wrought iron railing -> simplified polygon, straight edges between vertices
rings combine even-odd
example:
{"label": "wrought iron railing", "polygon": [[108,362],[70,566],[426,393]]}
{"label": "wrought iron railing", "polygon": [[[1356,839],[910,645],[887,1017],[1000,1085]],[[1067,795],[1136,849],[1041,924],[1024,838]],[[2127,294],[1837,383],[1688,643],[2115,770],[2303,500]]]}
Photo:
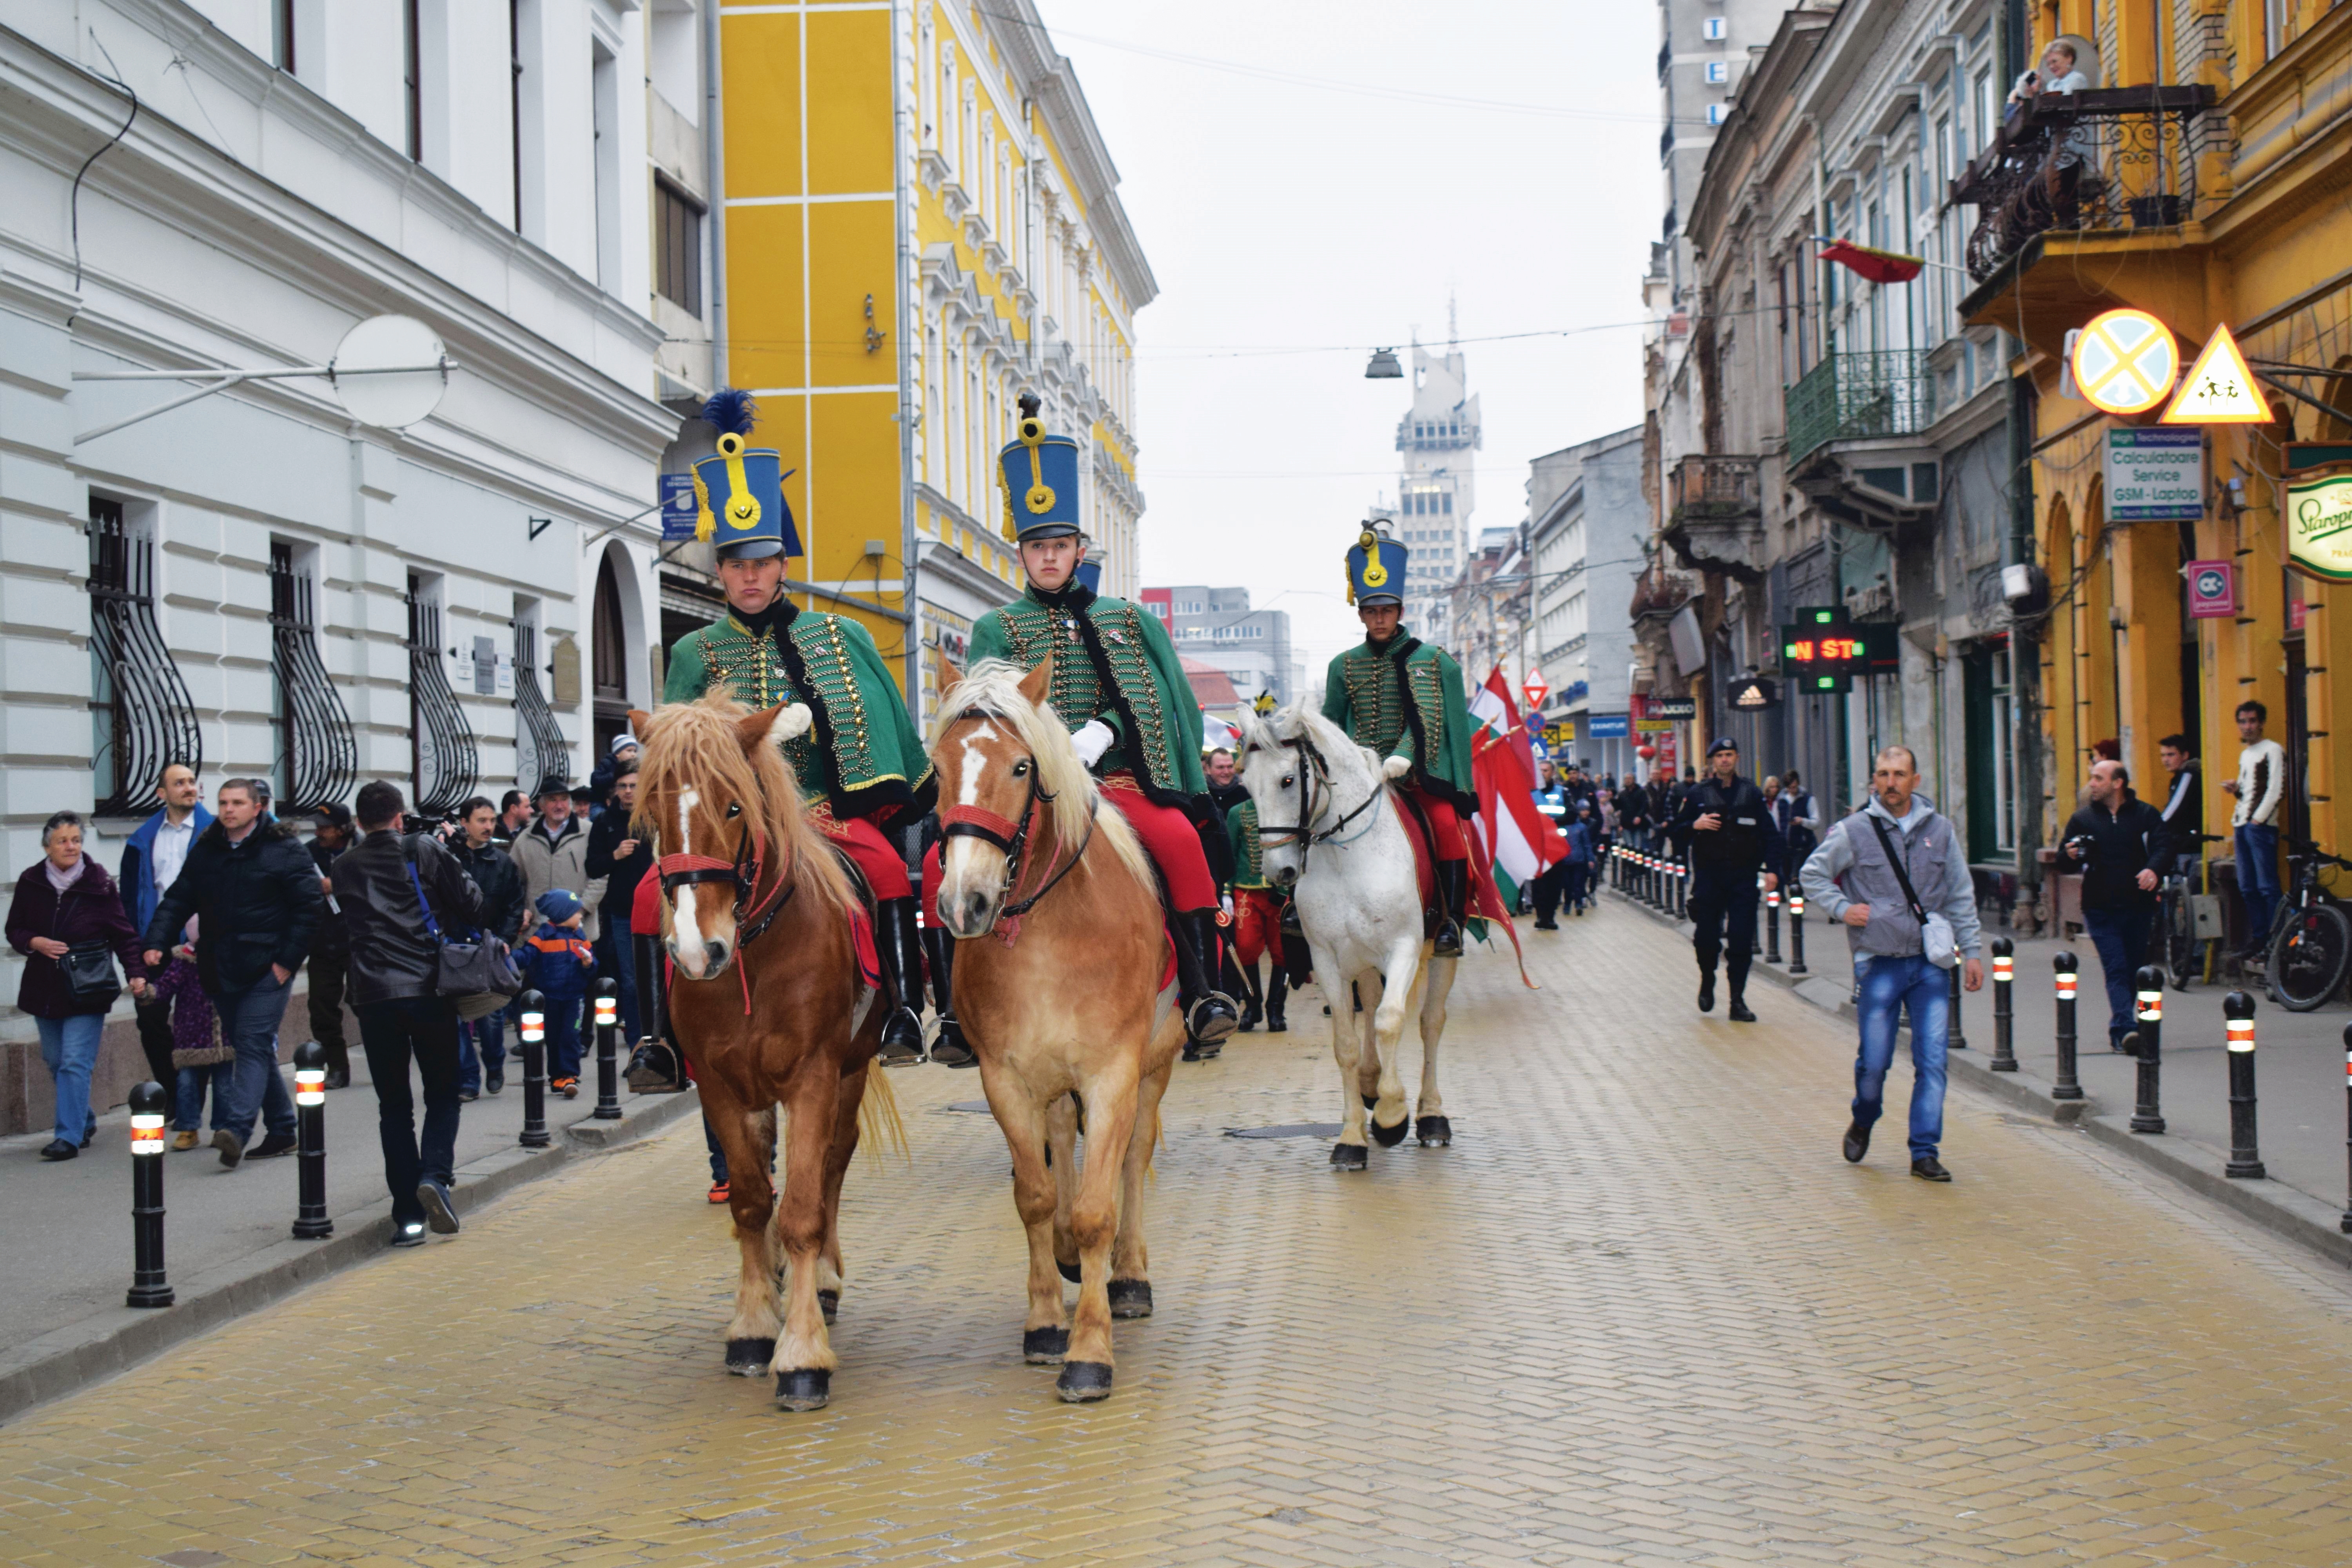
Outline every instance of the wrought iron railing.
{"label": "wrought iron railing", "polygon": [[1932,388],[1925,353],[1914,350],[1829,353],[1785,393],[1789,462],[1792,466],[1829,441],[1913,434],[1926,429],[1934,418]]}
{"label": "wrought iron railing", "polygon": [[2014,111],[1992,142],[1951,184],[1950,199],[1979,209],[1965,258],[1969,275],[1981,282],[2043,231],[2118,231],[2177,226],[2195,216],[2198,198],[2197,157],[2204,149],[2198,117],[2214,100],[2209,86],[2130,88],[2046,94]]}
{"label": "wrought iron railing", "polygon": [[1759,459],[1752,456],[1689,454],[1679,458],[1668,477],[1668,507],[1671,521],[1687,519],[1730,519],[1760,514]]}
{"label": "wrought iron railing", "polygon": [[447,679],[441,640],[439,607],[420,595],[413,583],[407,600],[415,773],[415,811],[430,818],[447,814],[475,792],[478,777],[478,758],[475,737]]}
{"label": "wrought iron railing", "polygon": [[160,783],[164,767],[178,762],[202,772],[202,735],[190,694],[166,647],[155,617],[153,542],[129,531],[120,504],[93,497],[89,525],[95,810],[103,816],[147,813],[161,804]]}
{"label": "wrought iron railing", "polygon": [[514,664],[517,754],[516,772],[519,788],[534,792],[550,775],[571,779],[570,750],[539,686],[535,628],[527,623],[516,624]]}
{"label": "wrought iron railing", "polygon": [[350,716],[324,666],[317,646],[310,577],[294,568],[289,547],[273,544],[271,562],[273,666],[279,711],[279,747],[284,763],[285,812],[306,813],[325,805],[343,802],[356,783],[357,748]]}

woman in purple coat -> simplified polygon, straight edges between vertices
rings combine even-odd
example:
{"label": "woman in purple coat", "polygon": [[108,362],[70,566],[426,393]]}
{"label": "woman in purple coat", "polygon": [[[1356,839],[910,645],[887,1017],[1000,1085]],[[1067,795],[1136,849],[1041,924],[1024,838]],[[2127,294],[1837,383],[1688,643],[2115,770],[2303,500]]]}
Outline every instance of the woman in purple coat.
{"label": "woman in purple coat", "polygon": [[114,882],[105,870],[83,853],[83,820],[73,812],[59,812],[47,820],[41,835],[45,858],[19,874],[5,929],[8,945],[26,958],[16,1005],[37,1020],[44,1060],[56,1080],[55,1137],[40,1152],[45,1161],[72,1160],[95,1134],[96,1118],[90,1104],[90,1084],[110,1000],[94,1007],[75,998],[60,961],[73,948],[100,943],[121,958],[134,996],[144,994],[145,981],[138,934],[131,929]]}

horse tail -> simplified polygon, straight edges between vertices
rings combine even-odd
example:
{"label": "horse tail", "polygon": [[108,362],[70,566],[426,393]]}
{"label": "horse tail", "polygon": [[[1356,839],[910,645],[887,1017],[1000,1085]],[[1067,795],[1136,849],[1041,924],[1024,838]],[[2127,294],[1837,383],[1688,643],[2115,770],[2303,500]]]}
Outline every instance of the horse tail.
{"label": "horse tail", "polygon": [[909,1153],[903,1119],[887,1071],[876,1064],[869,1064],[859,1110],[860,1140],[869,1154],[878,1163],[885,1145],[903,1159]]}

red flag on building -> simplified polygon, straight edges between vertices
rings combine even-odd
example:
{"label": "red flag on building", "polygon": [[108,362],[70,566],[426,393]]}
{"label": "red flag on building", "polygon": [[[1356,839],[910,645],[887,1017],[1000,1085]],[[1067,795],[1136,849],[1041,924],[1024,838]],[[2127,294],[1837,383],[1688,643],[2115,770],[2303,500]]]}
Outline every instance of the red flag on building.
{"label": "red flag on building", "polygon": [[1814,237],[1824,247],[1820,254],[1822,259],[1843,265],[1870,281],[1882,284],[1908,281],[1916,277],[1926,264],[1923,258],[1864,247],[1847,241]]}

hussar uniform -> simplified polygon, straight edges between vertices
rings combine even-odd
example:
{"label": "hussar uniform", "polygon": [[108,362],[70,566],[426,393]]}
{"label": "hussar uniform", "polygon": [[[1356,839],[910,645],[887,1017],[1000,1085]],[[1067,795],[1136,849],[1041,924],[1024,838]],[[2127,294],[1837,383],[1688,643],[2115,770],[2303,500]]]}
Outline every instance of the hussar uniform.
{"label": "hussar uniform", "polygon": [[[885,1053],[897,1060],[920,1056],[919,995],[920,958],[912,886],[903,857],[882,830],[919,820],[930,811],[937,792],[934,773],[905,703],[867,629],[848,617],[796,606],[782,596],[757,616],[736,611],[679,640],[669,652],[664,700],[690,701],[719,687],[754,709],[796,702],[810,708],[813,724],[782,747],[812,822],[857,866],[877,900],[877,945],[893,998],[884,1034]],[[748,395],[724,392],[709,401],[703,416],[719,428],[719,453],[694,464],[698,538],[714,542],[721,559],[803,553],[782,487],[785,474],[778,453],[747,445],[755,413]]]}
{"label": "hussar uniform", "polygon": [[[1402,759],[1408,766],[1395,786],[1413,800],[1432,828],[1443,914],[1434,951],[1442,957],[1460,954],[1470,870],[1464,824],[1478,811],[1470,750],[1471,731],[1460,668],[1448,653],[1411,636],[1402,626],[1386,644],[1375,644],[1369,638],[1332,658],[1327,676],[1324,716],[1383,759]],[[1346,556],[1350,604],[1401,604],[1410,551],[1367,525]]]}

